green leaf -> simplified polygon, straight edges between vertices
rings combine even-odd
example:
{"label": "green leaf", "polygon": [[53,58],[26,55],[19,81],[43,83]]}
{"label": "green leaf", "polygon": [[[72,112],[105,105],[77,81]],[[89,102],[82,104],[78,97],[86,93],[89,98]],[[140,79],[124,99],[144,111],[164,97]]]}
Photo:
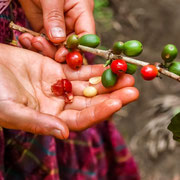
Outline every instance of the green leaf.
{"label": "green leaf", "polygon": [[171,120],[170,124],[168,126],[168,130],[170,130],[173,134],[173,139],[180,142],[180,112],[174,116]]}
{"label": "green leaf", "polygon": [[96,0],[94,1],[95,7],[95,9],[99,8],[106,7],[109,5],[109,1],[107,0]]}
{"label": "green leaf", "polygon": [[173,132],[180,132],[180,113],[176,114],[171,120],[171,123],[169,124],[168,129]]}

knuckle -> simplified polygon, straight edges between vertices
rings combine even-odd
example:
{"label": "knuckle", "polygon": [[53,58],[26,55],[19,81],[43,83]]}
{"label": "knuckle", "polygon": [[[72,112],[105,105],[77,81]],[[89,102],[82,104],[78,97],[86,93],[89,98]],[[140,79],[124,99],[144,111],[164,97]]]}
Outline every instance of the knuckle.
{"label": "knuckle", "polygon": [[63,21],[64,20],[64,16],[63,15],[60,11],[56,9],[52,9],[46,16],[47,21]]}
{"label": "knuckle", "polygon": [[30,128],[30,132],[34,133],[32,134],[43,135],[48,135],[49,134],[48,129],[49,131],[49,128],[47,129],[38,125],[34,125]]}
{"label": "knuckle", "polygon": [[32,129],[33,133],[36,134],[42,134],[42,133],[41,129],[37,126],[34,126]]}
{"label": "knuckle", "polygon": [[75,120],[75,129],[79,131],[83,129],[82,128],[80,124],[79,126],[80,115],[80,111],[77,115],[77,118]]}
{"label": "knuckle", "polygon": [[41,126],[38,125],[40,124],[32,124],[28,123],[24,129],[25,129],[26,132],[26,130],[34,134],[41,135],[44,133],[41,131],[43,131]]}

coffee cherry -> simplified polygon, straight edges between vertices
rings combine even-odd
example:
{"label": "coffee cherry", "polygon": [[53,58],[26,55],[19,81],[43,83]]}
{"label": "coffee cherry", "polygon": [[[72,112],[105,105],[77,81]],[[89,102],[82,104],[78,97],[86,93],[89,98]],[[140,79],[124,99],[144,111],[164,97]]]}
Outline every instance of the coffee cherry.
{"label": "coffee cherry", "polygon": [[111,64],[111,68],[112,72],[118,75],[122,75],[121,74],[126,72],[127,68],[127,65],[125,61],[121,59],[118,59],[114,60]]}
{"label": "coffee cherry", "polygon": [[161,55],[162,59],[166,62],[171,62],[177,57],[178,51],[175,45],[171,44],[167,44],[169,45],[166,45],[162,51]]}
{"label": "coffee cherry", "polygon": [[79,44],[79,40],[77,35],[72,35],[68,37],[67,42],[67,48],[69,48],[73,49],[77,48],[77,47]]}
{"label": "coffee cherry", "polygon": [[100,44],[100,39],[97,35],[93,34],[89,34],[85,35],[79,38],[79,41],[80,45],[86,46],[90,47],[95,48]]}
{"label": "coffee cherry", "polygon": [[126,73],[128,74],[132,74],[131,75],[135,73],[137,69],[137,65],[129,63],[127,63],[127,69]]}
{"label": "coffee cherry", "polygon": [[123,50],[124,46],[124,43],[119,41],[120,42],[115,42],[113,46],[113,50],[112,48],[114,54],[121,54]]}
{"label": "coffee cherry", "polygon": [[128,41],[124,43],[123,52],[126,56],[132,57],[137,56],[143,51],[143,47],[141,43],[142,42],[140,42],[136,40],[131,40],[129,41]]}
{"label": "coffee cherry", "polygon": [[87,97],[92,97],[97,95],[97,89],[96,88],[92,86],[90,86],[86,87],[83,91],[83,95]]}
{"label": "coffee cherry", "polygon": [[71,91],[72,93],[72,85],[70,81],[66,79],[62,79],[62,81],[64,92],[70,93]]}
{"label": "coffee cherry", "polygon": [[142,66],[141,73],[141,74],[144,80],[152,80],[158,75],[158,71],[156,67],[153,65],[147,65],[143,67]]}
{"label": "coffee cherry", "polygon": [[93,85],[95,85],[101,82],[101,76],[96,76],[98,77],[93,77],[89,79],[89,83]]}
{"label": "coffee cherry", "polygon": [[66,61],[69,66],[73,69],[77,69],[80,68],[83,63],[83,58],[80,52],[76,51],[72,51],[74,52],[69,52],[66,57]]}
{"label": "coffee cherry", "polygon": [[57,96],[63,96],[65,101],[65,103],[72,103],[73,101],[72,85],[70,81],[66,79],[61,79],[63,80],[58,80],[56,83],[51,86],[51,90],[54,95]]}
{"label": "coffee cherry", "polygon": [[111,69],[108,69],[104,71],[102,75],[102,80],[101,80],[104,87],[109,88],[107,87],[111,87],[115,85],[117,81],[117,75],[112,72]]}
{"label": "coffee cherry", "polygon": [[69,93],[72,92],[72,85],[70,81],[66,79],[61,79],[63,80],[58,80],[56,83],[51,86],[51,90],[55,96],[61,96],[65,94],[65,93]]}
{"label": "coffee cherry", "polygon": [[168,68],[169,71],[174,73],[180,76],[180,62],[175,61],[173,62],[172,62]]}
{"label": "coffee cherry", "polygon": [[54,95],[57,96],[62,96],[64,93],[64,89],[63,85],[62,80],[58,80],[56,83],[51,86],[51,90]]}

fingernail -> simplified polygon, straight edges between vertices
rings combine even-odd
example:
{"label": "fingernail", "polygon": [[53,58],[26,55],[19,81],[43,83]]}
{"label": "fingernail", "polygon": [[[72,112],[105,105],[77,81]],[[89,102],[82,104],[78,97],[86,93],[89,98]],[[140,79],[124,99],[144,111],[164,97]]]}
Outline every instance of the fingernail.
{"label": "fingernail", "polygon": [[53,27],[51,30],[51,37],[54,38],[61,38],[66,36],[64,30],[62,28],[58,27]]}
{"label": "fingernail", "polygon": [[63,135],[61,130],[57,129],[53,129],[50,134],[56,137],[61,139],[65,139]]}
{"label": "fingernail", "polygon": [[39,42],[34,42],[33,45],[37,50],[42,51],[44,50],[42,49],[44,49],[42,44]]}
{"label": "fingernail", "polygon": [[24,38],[23,41],[23,46],[25,46],[25,48],[30,49],[31,47],[31,42],[28,38]]}

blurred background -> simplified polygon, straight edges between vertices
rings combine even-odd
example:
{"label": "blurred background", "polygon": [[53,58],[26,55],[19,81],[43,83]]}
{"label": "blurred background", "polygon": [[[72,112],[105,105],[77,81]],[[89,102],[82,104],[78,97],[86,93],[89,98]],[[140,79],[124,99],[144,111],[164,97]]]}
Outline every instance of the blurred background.
{"label": "blurred background", "polygon": [[[180,111],[180,84],[174,80],[162,75],[162,79],[158,78],[150,82],[144,81],[141,77],[139,71],[134,75],[136,82],[135,87],[139,88],[140,94],[139,100],[125,107],[119,112],[114,115],[114,119],[118,129],[125,139],[127,144],[135,158],[140,170],[142,180],[180,180],[180,163],[179,159],[180,155],[180,145],[174,141],[171,134],[167,129],[170,120],[176,113]],[[113,43],[117,41],[138,40],[143,44],[144,48],[143,53],[137,58],[152,63],[157,61],[161,63],[161,52],[165,44],[173,43],[180,51],[180,41],[179,37],[180,31],[180,0],[99,0],[95,0],[95,7],[94,14],[96,21],[97,33],[101,38],[103,46],[101,48],[108,49],[112,47]],[[106,61],[101,58],[97,58],[96,63],[103,63]],[[178,61],[180,54],[177,59]]]}

